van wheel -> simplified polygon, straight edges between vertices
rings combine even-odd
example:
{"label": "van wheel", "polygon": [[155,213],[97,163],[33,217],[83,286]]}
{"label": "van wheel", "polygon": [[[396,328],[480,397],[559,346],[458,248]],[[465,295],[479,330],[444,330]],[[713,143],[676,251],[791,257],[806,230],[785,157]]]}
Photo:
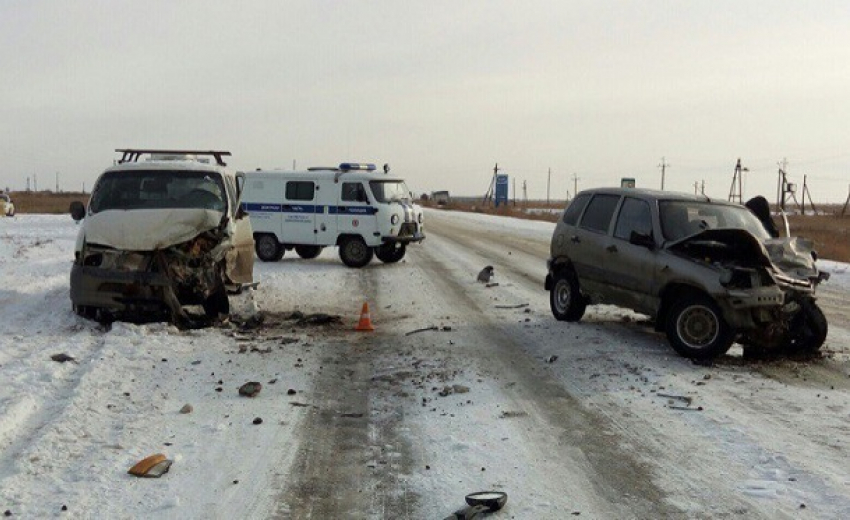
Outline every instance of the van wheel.
{"label": "van wheel", "polygon": [[572,322],[579,321],[582,317],[586,309],[587,301],[581,293],[578,281],[576,275],[571,271],[561,271],[554,275],[555,279],[550,292],[550,308],[555,318],[560,321],[568,321]]}
{"label": "van wheel", "polygon": [[791,337],[788,343],[787,347],[791,352],[812,353],[817,352],[825,342],[828,332],[828,322],[823,312],[815,302],[810,300],[803,300],[801,303],[801,309],[797,316],[792,319],[791,326]]}
{"label": "van wheel", "polygon": [[360,237],[348,237],[341,242],[339,252],[340,257],[344,264],[349,267],[358,268],[365,266],[371,261],[374,253],[373,248],[367,246],[364,240]]}
{"label": "van wheel", "polygon": [[711,298],[701,294],[690,294],[682,297],[673,303],[667,316],[665,331],[669,341],[674,350],[684,357],[692,359],[710,359],[726,353],[734,342],[735,332],[726,322],[719,308]]}
{"label": "van wheel", "polygon": [[265,262],[270,262],[279,261],[284,255],[285,251],[284,247],[280,244],[274,236],[269,234],[258,235],[255,242],[255,251],[259,259]]}
{"label": "van wheel", "polygon": [[323,248],[321,246],[301,245],[296,245],[294,248],[297,254],[303,259],[313,259],[317,257],[321,252]]}
{"label": "van wheel", "polygon": [[383,263],[395,263],[401,260],[405,256],[406,250],[406,245],[402,243],[397,243],[389,242],[375,248],[375,254]]}

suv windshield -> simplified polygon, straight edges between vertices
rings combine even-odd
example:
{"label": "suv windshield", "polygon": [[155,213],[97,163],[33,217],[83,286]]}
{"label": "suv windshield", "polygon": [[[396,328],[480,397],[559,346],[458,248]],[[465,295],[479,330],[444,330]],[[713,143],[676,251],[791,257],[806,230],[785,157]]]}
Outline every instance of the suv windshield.
{"label": "suv windshield", "polygon": [[678,240],[682,238],[696,234],[706,229],[744,229],[759,239],[769,239],[770,235],[756,216],[743,206],[739,206],[696,201],[662,201],[659,206],[662,231],[665,239],[669,241]]}
{"label": "suv windshield", "polygon": [[383,203],[395,201],[400,201],[410,198],[410,193],[403,181],[370,181],[370,187],[376,200]]}
{"label": "suv windshield", "polygon": [[90,207],[92,213],[108,210],[123,210],[173,208],[189,208],[208,209],[226,212],[226,198],[221,176],[214,172],[166,170],[141,170],[139,171],[114,171],[103,174],[93,191]]}

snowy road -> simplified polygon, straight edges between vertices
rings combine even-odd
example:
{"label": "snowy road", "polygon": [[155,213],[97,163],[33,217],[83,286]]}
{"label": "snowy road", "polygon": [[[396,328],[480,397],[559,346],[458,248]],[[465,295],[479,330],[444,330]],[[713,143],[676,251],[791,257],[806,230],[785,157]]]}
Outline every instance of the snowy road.
{"label": "snowy road", "polygon": [[[582,323],[558,323],[551,317],[542,284],[552,224],[429,210],[426,241],[395,266],[374,262],[362,270],[345,269],[332,249],[310,262],[289,253],[277,264],[256,264],[257,304],[268,315],[264,327],[251,333],[220,329],[181,332],[167,325],[114,325],[110,331],[72,315],[66,294],[76,226],[68,217],[22,216],[0,222],[0,302],[5,310],[0,325],[0,510],[25,518],[59,516],[64,505],[73,518],[444,518],[463,504],[464,494],[485,489],[503,490],[510,495],[506,509],[492,518],[850,518],[850,356],[846,302],[850,283],[846,264],[824,263],[834,274],[820,296],[831,326],[822,360],[744,363],[738,346],[709,368],[681,359],[638,315],[611,307],[591,306]],[[162,479],[136,479],[125,472],[138,459],[160,451],[176,462]],[[341,325],[300,325],[287,317],[293,311],[342,315]],[[353,332],[363,302],[368,300],[376,333]],[[240,397],[235,389],[246,381],[262,381],[264,390],[255,398]],[[497,286],[488,288],[474,279],[488,263],[495,268]],[[63,351],[78,363],[56,363],[49,356]],[[177,412],[186,403],[195,407],[190,415]]]}

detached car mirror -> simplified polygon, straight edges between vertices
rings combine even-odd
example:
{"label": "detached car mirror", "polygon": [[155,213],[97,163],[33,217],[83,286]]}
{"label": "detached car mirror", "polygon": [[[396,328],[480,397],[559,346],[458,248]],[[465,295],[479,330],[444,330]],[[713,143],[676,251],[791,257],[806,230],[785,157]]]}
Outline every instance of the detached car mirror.
{"label": "detached car mirror", "polygon": [[654,250],[655,246],[654,240],[651,234],[646,234],[640,233],[636,231],[632,231],[629,239],[629,243],[640,246],[645,247],[651,250]]}
{"label": "detached car mirror", "polygon": [[79,201],[73,201],[70,205],[69,211],[73,219],[78,222],[84,218],[86,210],[84,205]]}

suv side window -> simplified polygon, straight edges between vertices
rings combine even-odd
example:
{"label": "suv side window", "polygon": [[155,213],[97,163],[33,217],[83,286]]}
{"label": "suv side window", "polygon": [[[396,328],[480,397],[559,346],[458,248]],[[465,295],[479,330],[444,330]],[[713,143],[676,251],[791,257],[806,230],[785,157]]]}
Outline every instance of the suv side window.
{"label": "suv side window", "polygon": [[590,195],[585,194],[575,197],[574,199],[566,209],[562,219],[565,224],[572,225],[574,226],[577,222],[579,217],[590,199]]}
{"label": "suv side window", "polygon": [[580,227],[593,231],[603,233],[607,233],[614,211],[620,199],[619,195],[600,194],[593,197],[587,207],[580,224]]}
{"label": "suv side window", "polygon": [[310,181],[290,181],[286,183],[286,199],[290,200],[307,201],[313,200],[315,191],[314,182]]}
{"label": "suv side window", "polygon": [[645,235],[650,235],[652,230],[651,210],[649,204],[645,201],[629,197],[626,197],[620,210],[614,233],[615,237],[629,241],[632,231]]}

